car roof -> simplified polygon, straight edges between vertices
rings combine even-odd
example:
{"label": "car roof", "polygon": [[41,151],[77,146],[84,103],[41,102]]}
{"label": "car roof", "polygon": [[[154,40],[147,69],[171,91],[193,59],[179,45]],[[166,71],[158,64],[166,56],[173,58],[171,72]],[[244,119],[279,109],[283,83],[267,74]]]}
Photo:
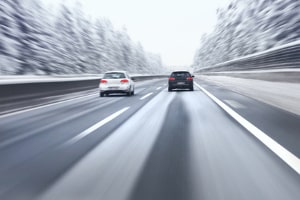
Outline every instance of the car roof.
{"label": "car roof", "polygon": [[171,73],[187,73],[185,72],[190,73],[189,71],[185,71],[179,70],[181,71],[174,71]]}

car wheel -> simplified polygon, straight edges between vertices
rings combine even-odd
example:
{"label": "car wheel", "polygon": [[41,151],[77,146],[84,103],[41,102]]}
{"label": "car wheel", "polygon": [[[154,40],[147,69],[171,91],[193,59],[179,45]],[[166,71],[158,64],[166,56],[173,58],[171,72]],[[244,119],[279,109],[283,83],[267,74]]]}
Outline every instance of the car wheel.
{"label": "car wheel", "polygon": [[131,95],[134,95],[134,89],[131,93]]}
{"label": "car wheel", "polygon": [[172,88],[170,87],[168,87],[168,91],[171,92],[172,90]]}
{"label": "car wheel", "polygon": [[100,92],[100,97],[104,97],[104,93],[102,92]]}
{"label": "car wheel", "polygon": [[190,89],[190,91],[194,91],[194,87],[192,86]]}

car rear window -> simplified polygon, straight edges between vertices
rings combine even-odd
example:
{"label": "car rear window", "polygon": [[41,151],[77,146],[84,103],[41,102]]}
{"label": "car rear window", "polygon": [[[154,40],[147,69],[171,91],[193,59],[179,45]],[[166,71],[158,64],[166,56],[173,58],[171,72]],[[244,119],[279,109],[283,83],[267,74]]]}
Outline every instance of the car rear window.
{"label": "car rear window", "polygon": [[106,79],[117,79],[126,78],[124,73],[114,72],[112,73],[105,73],[103,78]]}
{"label": "car rear window", "polygon": [[170,75],[173,77],[187,77],[191,76],[189,72],[174,72]]}

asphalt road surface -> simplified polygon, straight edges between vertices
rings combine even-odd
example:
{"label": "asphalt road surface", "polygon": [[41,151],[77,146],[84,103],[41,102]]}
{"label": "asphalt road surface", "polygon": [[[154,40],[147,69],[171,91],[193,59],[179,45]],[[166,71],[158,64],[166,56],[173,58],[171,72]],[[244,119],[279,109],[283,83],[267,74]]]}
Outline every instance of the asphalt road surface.
{"label": "asphalt road surface", "polygon": [[[194,91],[167,91],[167,80],[160,79],[136,83],[136,95],[129,97],[122,95],[114,95],[101,98],[96,90],[73,98],[33,108],[20,109],[16,112],[0,116],[0,200],[149,200],[300,200],[299,158],[300,154],[300,117],[203,81],[198,80]],[[218,105],[207,92],[214,96],[248,122],[257,129],[244,128],[243,124]],[[269,138],[267,141],[254,134],[258,130]],[[276,145],[268,145],[271,141]]]}

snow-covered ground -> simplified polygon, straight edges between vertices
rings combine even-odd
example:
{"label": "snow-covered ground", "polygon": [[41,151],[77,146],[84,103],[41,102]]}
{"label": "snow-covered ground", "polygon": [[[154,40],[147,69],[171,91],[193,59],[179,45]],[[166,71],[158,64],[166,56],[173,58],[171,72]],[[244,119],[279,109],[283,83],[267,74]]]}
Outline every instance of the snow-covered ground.
{"label": "snow-covered ground", "polygon": [[210,74],[233,74],[233,73],[237,74],[241,74],[256,73],[260,74],[265,73],[278,73],[283,72],[281,73],[289,72],[293,72],[298,73],[300,72],[300,68],[287,68],[285,69],[269,69],[255,70],[239,71],[231,71],[217,72],[213,72]]}
{"label": "snow-covered ground", "polygon": [[16,84],[25,83],[35,83],[54,82],[59,82],[74,81],[87,80],[91,80],[99,78],[99,79],[102,78],[102,75],[98,74],[100,75],[86,75],[80,76],[76,75],[64,76],[0,76],[0,85]]}
{"label": "snow-covered ground", "polygon": [[223,87],[231,90],[258,100],[290,112],[295,114],[300,115],[300,83],[295,83],[273,82],[260,80],[250,79],[237,78],[228,76],[215,76],[199,75],[198,78],[214,83]]}

